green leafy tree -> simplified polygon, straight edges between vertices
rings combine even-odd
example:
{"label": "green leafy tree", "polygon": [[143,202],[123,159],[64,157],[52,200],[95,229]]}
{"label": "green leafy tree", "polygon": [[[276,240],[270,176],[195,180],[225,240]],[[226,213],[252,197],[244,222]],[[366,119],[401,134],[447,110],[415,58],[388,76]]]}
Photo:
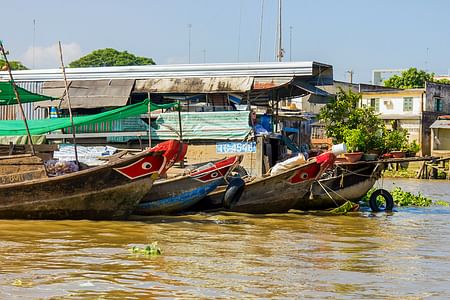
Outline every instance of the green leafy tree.
{"label": "green leafy tree", "polygon": [[434,82],[444,84],[450,84],[450,80],[444,78],[444,79],[435,80]]}
{"label": "green leafy tree", "polygon": [[341,143],[347,140],[354,140],[353,135],[358,135],[358,139],[363,136],[363,141],[358,140],[358,151],[364,151],[375,149],[379,149],[383,148],[383,133],[385,130],[385,126],[382,120],[377,117],[372,107],[357,107],[363,96],[350,90],[346,91],[339,89],[335,98],[320,111],[318,118],[324,123],[327,136],[333,138],[337,143]]}
{"label": "green leafy tree", "polygon": [[442,82],[438,81],[440,80],[434,81],[434,73],[428,73],[422,70],[419,70],[415,68],[411,68],[402,72],[401,75],[395,75],[388,79],[384,81],[384,85],[387,87],[406,89],[411,88],[422,88],[425,86],[425,82],[435,82],[445,83],[443,79]]}
{"label": "green leafy tree", "polygon": [[[9,61],[9,63],[11,67],[12,70],[26,70],[29,69],[25,66],[19,61]],[[2,71],[5,67],[6,69],[6,62],[4,60],[0,59],[0,68]]]}
{"label": "green leafy tree", "polygon": [[70,63],[69,67],[73,68],[80,67],[91,67],[114,66],[122,66],[145,65],[155,65],[154,61],[150,58],[143,57],[139,57],[125,51],[121,52],[111,48],[95,50],[88,55],[84,56],[77,60]]}

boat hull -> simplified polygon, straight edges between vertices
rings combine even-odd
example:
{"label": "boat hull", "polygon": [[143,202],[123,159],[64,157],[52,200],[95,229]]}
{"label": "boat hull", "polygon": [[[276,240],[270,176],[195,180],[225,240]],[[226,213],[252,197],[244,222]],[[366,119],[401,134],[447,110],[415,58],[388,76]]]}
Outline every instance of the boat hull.
{"label": "boat hull", "polygon": [[[135,208],[142,197],[150,192],[154,179],[158,177],[161,172],[172,158],[172,154],[165,156],[172,151],[165,152],[163,148],[157,151],[149,150],[129,157],[115,159],[104,165],[60,176],[39,179],[0,185],[0,218],[29,219],[78,219],[109,220],[126,219]],[[171,143],[169,147],[178,147],[177,143]],[[13,178],[18,177],[14,174],[9,175]]]}
{"label": "boat hull", "polygon": [[293,208],[297,205],[299,198],[303,197],[308,193],[313,182],[317,174],[321,171],[320,165],[315,162],[310,162],[292,169],[286,172],[277,175],[256,179],[246,184],[238,201],[228,209],[223,206],[223,201],[226,191],[225,187],[219,190],[211,193],[199,203],[195,210],[203,211],[220,210],[256,214],[279,213],[286,212]]}
{"label": "boat hull", "polygon": [[197,182],[190,178],[182,178],[182,179],[168,183],[160,182],[162,183],[155,183],[151,191],[151,198],[147,198],[148,201],[141,202],[135,210],[133,214],[143,215],[147,215],[170,214],[182,211],[194,205],[208,194],[217,188],[222,180],[216,180],[212,182],[206,183]]}
{"label": "boat hull", "polygon": [[306,210],[316,210],[334,208],[343,204],[347,201],[358,202],[373,186],[377,180],[381,177],[381,173],[383,169],[383,164],[374,164],[358,165],[351,167],[347,166],[347,168],[342,170],[343,174],[342,174],[328,178],[323,178],[313,183],[311,188],[311,192],[308,196],[301,199],[295,209]]}
{"label": "boat hull", "polygon": [[224,184],[224,177],[239,163],[242,158],[238,156],[234,156],[214,163],[206,164],[196,171],[194,171],[190,174],[177,178],[155,182],[155,183],[150,193],[143,198],[133,214],[144,215],[171,214],[183,211],[192,206],[207,196],[207,194],[215,190],[220,184]]}

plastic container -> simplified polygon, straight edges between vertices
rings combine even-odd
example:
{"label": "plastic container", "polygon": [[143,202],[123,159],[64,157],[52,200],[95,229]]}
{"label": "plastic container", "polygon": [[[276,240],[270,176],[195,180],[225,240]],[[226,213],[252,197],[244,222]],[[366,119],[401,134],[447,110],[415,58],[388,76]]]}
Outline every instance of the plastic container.
{"label": "plastic container", "polygon": [[342,144],[333,145],[331,150],[334,155],[337,156],[339,155],[347,152],[347,148],[345,144],[344,143],[340,143]]}

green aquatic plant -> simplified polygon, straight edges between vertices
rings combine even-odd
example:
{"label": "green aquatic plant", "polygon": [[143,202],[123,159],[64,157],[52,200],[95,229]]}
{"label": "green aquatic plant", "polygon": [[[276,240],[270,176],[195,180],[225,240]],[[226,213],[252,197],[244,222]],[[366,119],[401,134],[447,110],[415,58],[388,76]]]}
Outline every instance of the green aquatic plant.
{"label": "green aquatic plant", "polygon": [[417,206],[424,207],[429,206],[432,204],[432,200],[422,195],[420,192],[416,195],[410,192],[404,191],[399,187],[395,187],[391,192],[392,196],[393,196],[394,202],[397,206]]}
{"label": "green aquatic plant", "polygon": [[330,213],[337,214],[345,214],[345,213],[357,210],[359,207],[358,205],[353,203],[350,201],[346,201],[344,204],[330,211]]}
{"label": "green aquatic plant", "polygon": [[[420,192],[416,195],[410,192],[404,191],[399,187],[396,187],[390,192],[393,198],[394,202],[396,206],[416,206],[425,207],[429,206],[433,204],[434,205],[449,206],[449,203],[444,201],[437,201],[433,202],[430,198],[423,196]],[[368,203],[371,195],[376,189],[372,188],[366,195],[362,197],[361,202]]]}
{"label": "green aquatic plant", "polygon": [[153,242],[153,243],[147,245],[143,248],[137,247],[139,246],[134,246],[128,250],[131,252],[131,253],[140,255],[149,256],[157,256],[162,254],[162,251],[157,242]]}
{"label": "green aquatic plant", "polygon": [[450,206],[450,204],[448,202],[440,200],[433,202],[433,205],[443,206],[447,207]]}

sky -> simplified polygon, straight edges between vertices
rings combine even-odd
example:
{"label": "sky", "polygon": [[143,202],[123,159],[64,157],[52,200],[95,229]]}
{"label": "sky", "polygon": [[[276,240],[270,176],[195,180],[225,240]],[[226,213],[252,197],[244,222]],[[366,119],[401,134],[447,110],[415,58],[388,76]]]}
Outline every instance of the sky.
{"label": "sky", "polygon": [[[0,37],[10,54],[9,60],[18,60],[32,69],[59,67],[58,40],[63,44],[64,59],[67,64],[97,49],[112,48],[151,58],[158,64],[213,63],[257,62],[259,54],[259,40],[261,35],[261,62],[275,61],[277,10],[278,0],[79,0],[75,1],[59,0],[19,0],[11,1],[1,0]],[[450,68],[450,1],[444,0],[282,0],[282,42],[285,53],[283,61],[315,61],[333,65],[335,80],[349,81],[349,70],[353,71],[353,83],[371,83],[373,69],[405,69],[414,67],[441,75],[448,75]]]}

